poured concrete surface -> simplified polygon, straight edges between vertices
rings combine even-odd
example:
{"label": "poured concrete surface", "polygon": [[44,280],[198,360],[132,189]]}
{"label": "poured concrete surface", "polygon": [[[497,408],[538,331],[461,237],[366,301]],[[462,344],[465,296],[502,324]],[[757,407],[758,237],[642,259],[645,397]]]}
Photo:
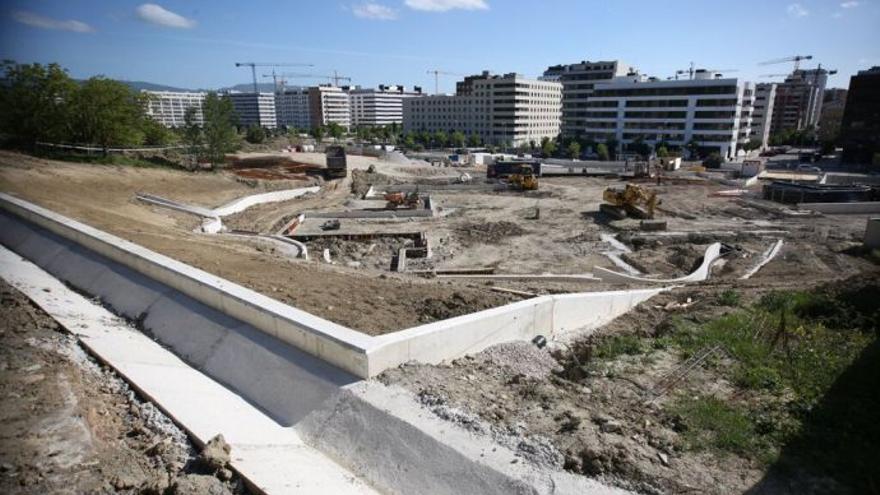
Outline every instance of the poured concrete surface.
{"label": "poured concrete surface", "polygon": [[[305,444],[295,430],[282,426],[241,397],[192,367],[159,344],[131,327],[122,319],[70,289],[49,274],[5,248],[0,248],[0,274],[9,283],[24,293],[63,326],[76,334],[81,343],[95,356],[113,368],[140,393],[158,406],[202,445],[217,434],[222,434],[232,448],[232,467],[250,484],[265,494],[310,493],[316,494],[335,493],[369,494],[377,492],[321,453]],[[241,373],[242,368],[228,360],[224,365]],[[242,354],[239,359],[257,356]]]}

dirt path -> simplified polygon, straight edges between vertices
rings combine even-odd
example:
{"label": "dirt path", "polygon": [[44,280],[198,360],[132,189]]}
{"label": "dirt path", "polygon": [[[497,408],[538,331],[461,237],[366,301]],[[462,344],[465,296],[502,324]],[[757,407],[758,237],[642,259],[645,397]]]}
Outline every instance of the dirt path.
{"label": "dirt path", "polygon": [[142,401],[113,371],[103,367],[86,354],[74,338],[17,290],[1,281],[2,313],[0,320],[0,438],[0,492],[10,494],[148,493],[189,494],[212,492],[218,494],[245,493],[239,481],[228,476],[225,482],[200,472],[196,451],[183,432],[149,402]]}

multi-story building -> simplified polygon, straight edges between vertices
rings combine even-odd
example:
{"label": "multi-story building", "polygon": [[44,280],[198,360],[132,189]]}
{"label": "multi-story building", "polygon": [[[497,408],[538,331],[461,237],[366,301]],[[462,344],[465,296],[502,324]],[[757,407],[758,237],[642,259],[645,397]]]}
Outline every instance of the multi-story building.
{"label": "multi-story building", "polygon": [[309,114],[311,127],[314,128],[321,126],[325,126],[331,123],[335,123],[347,129],[351,128],[351,116],[350,103],[348,94],[339,87],[330,85],[322,85],[308,88],[309,106]]}
{"label": "multi-story building", "polygon": [[235,112],[238,117],[238,124],[243,127],[258,126],[266,128],[276,128],[277,124],[276,116],[275,97],[274,93],[255,93],[229,92],[225,95],[231,100]]}
{"label": "multi-story building", "polygon": [[786,131],[797,131],[816,128],[820,117],[824,93],[829,72],[821,68],[815,69],[797,69],[782,82],[777,87],[771,126],[771,135]]}
{"label": "multi-story building", "polygon": [[601,142],[613,140],[624,146],[639,141],[649,144],[664,142],[671,145],[684,147],[693,141],[703,153],[718,152],[722,157],[734,158],[742,145],[748,142],[751,133],[752,105],[754,94],[754,85],[741,82],[734,78],[714,78],[710,72],[697,70],[692,80],[662,80],[636,75],[619,77],[609,82],[597,83],[587,102],[585,138]]}
{"label": "multi-story building", "polygon": [[863,164],[872,164],[880,168],[880,66],[875,66],[868,70],[864,70],[851,77],[841,128],[840,141],[843,147],[843,159],[844,163]]}
{"label": "multi-story building", "polygon": [[755,95],[750,140],[760,142],[763,149],[768,146],[777,84],[775,83],[758,83],[755,88]]}
{"label": "multi-story building", "polygon": [[404,99],[423,96],[421,88],[416,86],[409,92],[403,85],[380,85],[378,89],[354,87],[342,87],[348,93],[351,111],[351,125],[356,126],[383,126],[393,124],[401,124],[403,120],[403,103]]}
{"label": "multi-story building", "polygon": [[820,118],[818,124],[817,138],[822,142],[835,142],[839,137],[847,96],[847,90],[839,88],[825,89]]}
{"label": "multi-story building", "polygon": [[562,133],[573,137],[582,134],[586,126],[585,115],[588,111],[586,103],[594,88],[596,83],[609,81],[616,77],[624,76],[636,70],[620,61],[600,61],[596,62],[583,61],[574,64],[550,66],[543,74],[542,79],[562,82]]}
{"label": "multi-story building", "polygon": [[302,129],[309,129],[311,126],[311,119],[308,89],[287,89],[275,94],[275,100],[277,123],[279,127]]}
{"label": "multi-story building", "polygon": [[406,132],[423,131],[458,131],[479,136],[485,143],[504,144],[516,146],[532,142],[539,143],[543,137],[554,138],[560,133],[562,86],[560,82],[529,79],[514,73],[501,76],[484,71],[481,75],[469,76],[457,84],[456,95],[437,95],[405,99],[403,106],[403,127]]}
{"label": "multi-story building", "polygon": [[207,93],[201,92],[152,91],[142,89],[142,93],[148,96],[146,115],[167,127],[181,127],[185,125],[184,116],[187,109],[196,108],[195,123],[200,126],[203,124],[202,104]]}

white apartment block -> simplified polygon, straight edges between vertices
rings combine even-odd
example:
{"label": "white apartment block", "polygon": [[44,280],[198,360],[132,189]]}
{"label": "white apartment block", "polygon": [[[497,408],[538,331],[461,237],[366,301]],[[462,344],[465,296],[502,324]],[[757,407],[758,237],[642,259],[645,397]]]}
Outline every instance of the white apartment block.
{"label": "white apartment block", "polygon": [[249,127],[254,125],[272,129],[277,127],[275,100],[275,95],[272,93],[252,93],[230,92],[225,95],[232,101],[234,110],[238,117],[238,125],[242,127]]}
{"label": "white apartment block", "polygon": [[310,127],[315,128],[321,126],[325,126],[331,123],[335,123],[347,129],[351,128],[351,114],[350,103],[348,94],[339,87],[328,85],[323,85],[319,86],[308,88],[309,101]]}
{"label": "white apartment block", "polygon": [[682,147],[694,140],[704,152],[716,151],[726,158],[734,158],[741,146],[748,142],[751,131],[752,109],[754,87],[749,83],[743,83],[734,78],[712,78],[712,74],[705,71],[696,71],[694,78],[685,80],[660,80],[639,75],[621,77],[609,82],[597,83],[587,102],[586,125],[583,137],[601,142],[613,139],[624,145],[640,140],[651,145],[659,141]]}
{"label": "white apartment block", "polygon": [[275,100],[277,123],[279,127],[295,128],[300,129],[309,129],[311,126],[311,117],[309,101],[309,89],[289,89],[275,95]]}
{"label": "white apartment block", "polygon": [[583,133],[586,126],[585,115],[587,111],[587,100],[597,83],[610,81],[614,78],[637,72],[634,68],[619,61],[582,61],[578,63],[551,66],[544,73],[541,79],[561,82],[563,86],[562,95],[562,133],[571,136],[576,136]]}
{"label": "white apartment block", "polygon": [[421,88],[417,87],[408,92],[404,86],[398,85],[380,85],[378,89],[354,87],[350,88],[342,88],[348,91],[351,111],[351,122],[353,126],[383,126],[395,123],[402,124],[403,120],[403,101],[408,98],[419,97],[423,96]]}
{"label": "white apartment block", "polygon": [[405,99],[403,107],[403,126],[405,132],[428,131],[460,131],[466,134],[477,134],[485,143],[504,144],[517,146],[534,141],[537,145],[543,137],[554,138],[560,133],[562,86],[560,82],[529,79],[513,73],[497,76],[484,71],[481,75],[469,76],[457,84],[456,96],[438,95]]}
{"label": "white apartment block", "polygon": [[181,127],[185,125],[184,116],[186,110],[192,107],[196,108],[196,125],[202,126],[204,121],[201,107],[207,93],[201,92],[150,91],[142,89],[142,93],[148,96],[146,111],[147,116],[167,127]]}
{"label": "white apartment block", "polygon": [[752,117],[752,126],[750,138],[761,143],[762,147],[768,147],[777,85],[774,83],[758,83],[755,88],[755,96],[754,107]]}

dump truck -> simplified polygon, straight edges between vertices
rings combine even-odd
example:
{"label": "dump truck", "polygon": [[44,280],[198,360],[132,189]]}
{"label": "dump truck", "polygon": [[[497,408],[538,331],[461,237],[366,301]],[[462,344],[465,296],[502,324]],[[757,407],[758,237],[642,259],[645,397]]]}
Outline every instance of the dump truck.
{"label": "dump truck", "polygon": [[347,163],[345,147],[343,146],[328,146],[325,150],[326,165],[325,174],[325,178],[330,179],[345,178],[347,175]]}
{"label": "dump truck", "polygon": [[600,211],[616,219],[623,219],[629,216],[641,219],[653,219],[655,208],[660,202],[655,192],[634,184],[627,184],[624,188],[608,187],[603,193],[603,199],[605,202],[600,205]]}

